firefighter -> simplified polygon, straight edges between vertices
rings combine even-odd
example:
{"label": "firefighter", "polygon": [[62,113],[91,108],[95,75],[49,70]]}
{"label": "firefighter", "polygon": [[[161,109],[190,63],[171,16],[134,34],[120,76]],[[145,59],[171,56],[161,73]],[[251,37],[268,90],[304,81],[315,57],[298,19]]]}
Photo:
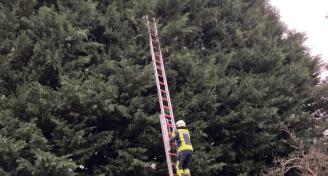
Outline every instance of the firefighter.
{"label": "firefighter", "polygon": [[172,142],[176,141],[177,142],[178,150],[177,148],[178,155],[176,167],[177,172],[178,176],[189,176],[190,174],[189,165],[191,160],[193,149],[190,139],[190,136],[189,131],[186,127],[186,125],[184,121],[182,120],[180,120],[176,122],[176,124],[177,130],[171,135],[170,142]]}

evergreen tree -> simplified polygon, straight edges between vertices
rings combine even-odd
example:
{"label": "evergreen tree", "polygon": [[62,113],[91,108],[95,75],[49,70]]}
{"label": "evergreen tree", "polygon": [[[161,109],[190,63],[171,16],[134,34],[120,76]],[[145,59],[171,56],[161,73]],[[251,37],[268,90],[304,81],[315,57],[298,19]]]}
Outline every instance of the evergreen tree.
{"label": "evergreen tree", "polygon": [[[279,14],[264,0],[232,0],[228,1],[210,0],[100,0],[96,1],[90,0],[1,0],[0,5],[0,89],[0,174],[5,175],[114,175],[163,175],[167,174],[160,127],[158,118],[159,108],[149,52],[146,27],[142,18],[146,13],[157,18],[162,49],[176,120],[185,119],[192,133],[192,140],[195,150],[191,168],[193,175],[259,175],[262,169],[271,164],[274,156],[285,156],[293,150],[283,141],[288,138],[280,129],[287,128],[306,136],[313,125],[312,114],[319,108],[311,106],[315,99],[310,93],[317,83],[317,59],[311,57],[303,45],[304,35],[286,29],[279,19]],[[156,169],[151,169],[150,164],[156,164]]]}

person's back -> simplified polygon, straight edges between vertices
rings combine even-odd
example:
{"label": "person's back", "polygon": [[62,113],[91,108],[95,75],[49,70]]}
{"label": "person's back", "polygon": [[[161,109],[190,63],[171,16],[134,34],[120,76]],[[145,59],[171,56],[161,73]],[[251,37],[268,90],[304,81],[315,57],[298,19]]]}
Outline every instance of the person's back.
{"label": "person's back", "polygon": [[178,157],[176,167],[178,176],[186,175],[190,175],[189,165],[191,160],[193,149],[190,138],[190,134],[188,129],[187,129],[184,121],[180,120],[176,123],[177,129],[174,134],[173,137],[169,140],[174,141],[178,142],[177,143],[178,149],[177,148],[178,153]]}

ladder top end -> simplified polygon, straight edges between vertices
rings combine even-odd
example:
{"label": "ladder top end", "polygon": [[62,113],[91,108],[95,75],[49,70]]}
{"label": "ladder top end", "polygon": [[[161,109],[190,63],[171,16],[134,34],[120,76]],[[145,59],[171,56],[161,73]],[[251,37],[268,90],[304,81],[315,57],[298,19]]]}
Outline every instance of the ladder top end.
{"label": "ladder top end", "polygon": [[145,15],[141,18],[148,21],[148,15]]}

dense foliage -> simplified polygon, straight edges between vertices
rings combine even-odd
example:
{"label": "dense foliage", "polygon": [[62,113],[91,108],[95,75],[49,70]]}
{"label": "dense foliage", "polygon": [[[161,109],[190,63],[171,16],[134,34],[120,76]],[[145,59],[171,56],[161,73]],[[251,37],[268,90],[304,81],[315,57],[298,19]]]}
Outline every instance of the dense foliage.
{"label": "dense foliage", "polygon": [[[73,0],[0,0],[0,175],[27,176],[56,176],[91,175],[95,176],[138,175],[166,175],[165,161],[158,117],[159,108],[150,59],[147,38],[147,30],[142,17],[146,14],[156,17],[158,21],[160,37],[176,119],[185,119],[192,133],[192,141],[195,150],[191,167],[192,175],[225,175],[234,176],[258,175],[262,169],[272,164],[273,156],[286,156],[292,149],[284,143],[285,136],[281,129],[287,128],[305,136],[313,124],[310,115],[317,110],[312,106],[313,97],[310,91],[317,83],[316,60],[311,58],[303,44],[304,35],[287,30],[280,21],[276,11],[263,0]],[[157,164],[156,170],[151,168],[150,164]]]}

